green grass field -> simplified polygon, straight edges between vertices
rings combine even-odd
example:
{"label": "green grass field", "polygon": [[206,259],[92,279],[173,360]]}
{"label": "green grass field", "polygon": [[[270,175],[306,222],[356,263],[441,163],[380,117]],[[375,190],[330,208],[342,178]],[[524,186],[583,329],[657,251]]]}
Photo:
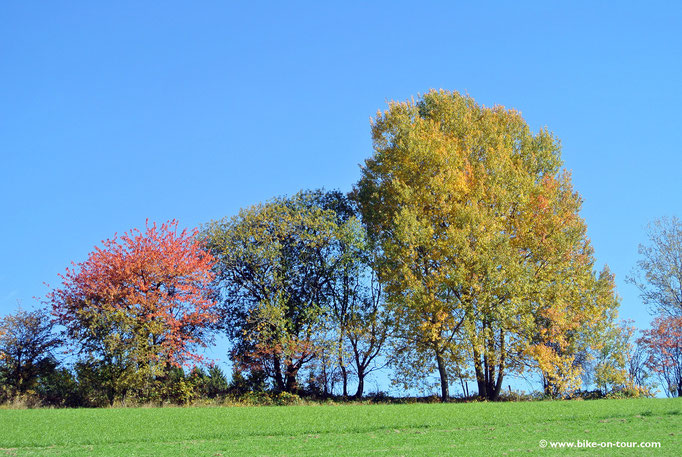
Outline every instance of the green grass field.
{"label": "green grass field", "polygon": [[[72,409],[0,410],[0,455],[33,456],[408,456],[593,455],[643,455],[682,456],[682,399],[638,399],[552,402],[380,405],[291,406],[287,407]],[[662,447],[651,449],[559,449],[539,446],[541,440],[553,441],[636,442],[660,442]]]}

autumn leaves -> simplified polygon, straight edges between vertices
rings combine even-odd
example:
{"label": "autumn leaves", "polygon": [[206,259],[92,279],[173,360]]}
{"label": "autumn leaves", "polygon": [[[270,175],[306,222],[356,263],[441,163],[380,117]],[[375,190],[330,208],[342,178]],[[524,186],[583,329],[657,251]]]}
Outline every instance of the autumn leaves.
{"label": "autumn leaves", "polygon": [[178,231],[178,222],[172,221],[160,226],[148,224],[144,231],[134,230],[117,238],[106,240],[90,254],[86,261],[76,264],[62,276],[63,284],[47,296],[53,313],[84,361],[106,366],[107,370],[113,373],[108,380],[117,397],[132,389],[153,390],[153,380],[163,375],[169,367],[201,362],[196,349],[209,343],[211,336],[209,332],[218,321],[217,305],[212,287],[214,259],[200,245],[196,232]]}
{"label": "autumn leaves", "polygon": [[585,223],[579,218],[580,198],[571,187],[569,177],[561,172],[559,142],[546,131],[533,135],[519,114],[501,107],[486,108],[478,105],[471,98],[445,91],[431,91],[416,102],[394,103],[373,122],[374,155],[366,162],[357,190],[362,215],[374,244],[381,253],[377,266],[387,293],[386,305],[394,321],[397,360],[395,364],[407,377],[420,378],[437,369],[443,399],[447,399],[451,372],[465,378],[473,376],[478,386],[479,397],[497,399],[506,374],[536,369],[542,373],[547,393],[561,396],[579,386],[581,369],[578,359],[598,338],[618,304],[613,289],[613,279],[607,272],[595,277],[591,249],[585,234]]}
{"label": "autumn leaves", "polygon": [[[169,365],[197,360],[196,348],[209,343],[212,330],[226,332],[233,342],[231,358],[247,377],[267,379],[275,390],[297,392],[312,385],[326,395],[340,379],[344,396],[351,378],[357,380],[356,396],[362,396],[364,378],[380,361],[389,363],[400,380],[409,384],[436,373],[444,401],[454,380],[475,380],[480,398],[498,399],[505,376],[530,370],[542,375],[546,393],[559,397],[578,388],[584,363],[613,325],[618,302],[608,270],[595,275],[593,255],[579,211],[581,201],[561,167],[559,141],[545,130],[534,135],[518,112],[498,107],[486,108],[455,92],[431,91],[415,102],[393,103],[372,122],[373,150],[352,193],[308,191],[244,209],[237,216],[207,224],[200,233],[178,233],[176,223],[127,234],[119,240],[109,240],[64,276],[64,284],[49,296],[55,314],[85,354],[115,366],[131,380],[127,388],[142,389]],[[309,384],[301,383],[304,371]]]}

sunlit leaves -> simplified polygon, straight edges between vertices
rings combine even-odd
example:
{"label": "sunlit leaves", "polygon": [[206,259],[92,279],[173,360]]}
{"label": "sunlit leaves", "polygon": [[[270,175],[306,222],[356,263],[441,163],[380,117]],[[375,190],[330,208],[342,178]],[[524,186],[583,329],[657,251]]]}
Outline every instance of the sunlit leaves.
{"label": "sunlit leaves", "polygon": [[169,365],[178,365],[200,360],[196,347],[205,346],[209,338],[208,329],[217,321],[216,306],[211,286],[214,276],[212,270],[214,259],[202,247],[196,238],[196,232],[178,231],[178,222],[171,221],[160,226],[148,224],[144,231],[133,230],[121,236],[106,240],[89,255],[86,261],[74,264],[62,277],[62,284],[48,295],[48,301],[59,323],[65,327],[69,337],[81,353],[117,364],[123,370],[118,376],[133,379],[131,386],[146,382],[150,376],[158,375]]}
{"label": "sunlit leaves", "polygon": [[[533,135],[518,112],[500,107],[486,108],[476,104],[472,98],[445,91],[431,91],[416,102],[393,103],[373,121],[374,155],[366,161],[356,193],[371,237],[381,251],[380,275],[384,281],[397,332],[405,343],[397,353],[408,359],[435,357],[440,368],[444,362],[460,371],[462,360],[470,360],[482,397],[497,398],[504,373],[535,365],[551,379],[565,378],[567,387],[575,387],[578,377],[573,368],[573,356],[587,342],[584,333],[590,333],[600,317],[617,305],[608,273],[596,279],[584,222],[578,215],[581,199],[572,189],[569,175],[561,171],[559,142],[545,130]],[[441,383],[448,383],[447,374],[440,370]],[[425,363],[420,366],[434,370],[437,365]],[[397,366],[414,366],[397,361]]]}
{"label": "sunlit leaves", "polygon": [[265,372],[280,390],[295,390],[298,370],[313,358],[326,342],[321,340],[324,330],[331,323],[327,312],[333,298],[330,288],[338,271],[351,265],[360,249],[362,227],[356,218],[342,219],[333,207],[333,203],[324,192],[301,192],[289,198],[279,198],[240,211],[239,215],[209,224],[204,231],[204,237],[211,250],[218,259],[216,270],[222,293],[226,329],[235,344],[232,355],[234,359],[243,369]]}

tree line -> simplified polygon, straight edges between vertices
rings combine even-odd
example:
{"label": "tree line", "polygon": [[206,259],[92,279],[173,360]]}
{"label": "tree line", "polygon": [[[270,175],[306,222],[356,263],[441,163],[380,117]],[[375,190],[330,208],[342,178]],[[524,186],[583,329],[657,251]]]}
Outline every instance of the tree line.
{"label": "tree line", "polygon": [[[463,395],[497,401],[508,376],[539,376],[544,395],[559,398],[574,395],[585,381],[592,381],[600,394],[650,395],[656,377],[670,396],[682,394],[681,273],[682,232],[679,219],[662,220],[651,234],[652,246],[641,248],[640,276],[631,278],[658,317],[636,342],[635,330],[619,320],[614,278],[606,267],[597,273],[585,222],[579,215],[582,200],[562,166],[559,141],[546,129],[534,134],[518,112],[500,107],[487,108],[456,92],[432,91],[415,101],[392,103],[372,121],[373,152],[351,192],[309,190],[256,205],[192,231],[179,231],[177,221],[148,226],[102,242],[85,260],[68,269],[37,311],[16,311],[0,321],[0,378],[4,400],[31,393],[47,405],[107,405],[119,401],[190,401],[195,398],[268,392],[324,397],[363,398],[368,374],[384,368],[395,383],[411,389],[437,380],[442,401],[450,399],[452,385],[460,385]],[[227,335],[231,343],[232,380],[199,355],[219,335]],[[469,396],[470,381],[478,390]]]}

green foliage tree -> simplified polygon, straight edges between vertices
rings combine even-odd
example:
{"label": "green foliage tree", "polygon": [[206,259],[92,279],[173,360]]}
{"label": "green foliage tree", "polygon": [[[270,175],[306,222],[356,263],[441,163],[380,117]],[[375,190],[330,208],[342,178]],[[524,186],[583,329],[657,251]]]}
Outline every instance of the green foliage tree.
{"label": "green foliage tree", "polygon": [[223,371],[216,365],[212,365],[208,368],[206,377],[200,387],[202,395],[209,398],[216,398],[226,396],[229,390],[229,383]]}
{"label": "green foliage tree", "polygon": [[80,393],[78,381],[71,370],[63,366],[59,366],[56,361],[50,361],[47,368],[39,375],[36,388],[36,392],[43,406],[64,407],[73,407],[84,406]]}
{"label": "green foliage tree", "polygon": [[189,374],[188,378],[195,387],[196,395],[201,398],[205,398],[214,399],[226,396],[229,392],[229,383],[223,371],[216,364],[210,364],[206,370],[195,366]]}
{"label": "green foliage tree", "polygon": [[62,344],[61,340],[53,330],[53,324],[47,311],[40,309],[29,311],[21,309],[0,319],[0,381],[6,393],[12,396],[26,393],[29,390],[35,392],[38,387],[38,382],[41,376],[46,376],[57,368],[57,364],[55,350]]}
{"label": "green foliage tree", "polygon": [[362,394],[364,378],[369,373],[385,339],[376,287],[371,281],[372,274],[371,261],[364,229],[358,218],[355,203],[340,191],[302,191],[290,198],[280,198],[241,211],[238,216],[209,224],[204,231],[204,239],[218,261],[216,272],[223,299],[224,325],[233,342],[232,356],[246,378],[253,377],[260,371],[273,381],[275,389],[292,393],[299,389],[298,374],[306,366],[315,371],[311,376],[324,379],[320,384],[320,394],[329,394],[328,383],[338,369],[342,383],[343,395],[347,395],[348,378],[352,372],[358,377],[360,387],[356,394]]}
{"label": "green foliage tree", "polygon": [[359,221],[359,215],[356,202],[340,191],[318,192],[318,201],[320,206],[335,213],[337,225],[343,230],[338,238],[339,262],[330,273],[325,293],[329,298],[328,303],[329,313],[328,317],[330,334],[333,341],[330,353],[335,355],[340,373],[343,397],[348,397],[348,383],[352,373],[357,380],[357,388],[353,398],[362,398],[366,376],[380,367],[375,364],[388,337],[387,317],[383,307],[380,284],[374,270],[374,258],[364,228]]}
{"label": "green foliage tree", "polygon": [[606,311],[617,306],[612,277],[607,271],[595,277],[592,250],[585,234],[586,226],[578,214],[581,200],[571,187],[569,174],[562,173],[559,143],[547,130],[534,135],[518,112],[500,107],[486,108],[455,92],[431,91],[416,102],[393,103],[372,122],[374,155],[366,161],[356,192],[367,229],[381,256],[378,272],[385,287],[396,336],[403,343],[395,353],[394,365],[410,374],[439,373],[442,399],[449,398],[449,371],[467,361],[472,365],[481,398],[497,399],[505,373],[522,370],[532,361],[552,383],[568,389],[579,377],[572,368],[575,355]]}
{"label": "green foliage tree", "polygon": [[228,388],[229,394],[239,397],[249,393],[264,393],[267,389],[267,383],[268,379],[264,371],[260,370],[245,371],[234,365]]}
{"label": "green foliage tree", "polygon": [[330,299],[328,289],[333,273],[344,261],[344,254],[341,244],[351,244],[345,239],[353,234],[352,222],[340,225],[334,210],[323,208],[321,192],[301,192],[289,198],[280,198],[240,211],[238,216],[211,223],[204,229],[204,238],[210,250],[217,259],[216,273],[222,293],[225,327],[234,344],[232,357],[245,371],[262,371],[273,381],[276,389],[293,393],[299,389],[297,377],[300,370],[315,357],[326,322],[324,318]]}
{"label": "green foliage tree", "polygon": [[78,385],[79,394],[82,402],[81,406],[100,407],[113,405],[117,398],[124,398],[130,387],[131,381],[128,376],[131,371],[122,356],[111,356],[108,351],[103,358],[91,357],[83,357],[75,364],[74,369]]}

